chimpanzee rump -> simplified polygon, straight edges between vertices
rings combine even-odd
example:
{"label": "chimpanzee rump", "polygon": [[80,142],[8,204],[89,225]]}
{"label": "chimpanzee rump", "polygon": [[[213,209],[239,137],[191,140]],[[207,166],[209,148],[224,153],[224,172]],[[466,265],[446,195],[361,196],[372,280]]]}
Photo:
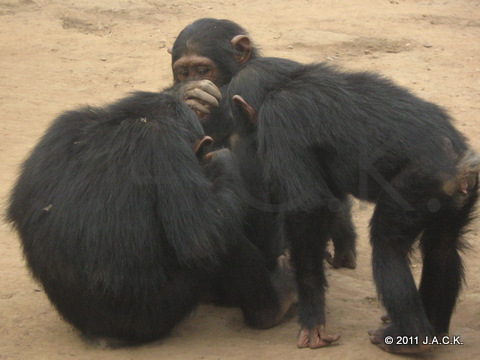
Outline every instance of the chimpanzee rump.
{"label": "chimpanzee rump", "polygon": [[[247,31],[239,25],[229,20],[223,19],[203,18],[195,21],[182,30],[169,51],[172,55],[172,69],[174,77],[174,86],[167,90],[184,101],[200,116],[205,133],[215,139],[212,148],[235,147],[237,137],[235,125],[230,116],[226,94],[229,82],[244,64],[259,57],[259,49],[250,38]],[[271,200],[261,181],[261,175],[255,171],[254,161],[244,165],[242,176],[247,190],[249,209],[245,221],[247,235],[251,242],[260,248],[265,256],[269,267],[275,266],[277,257],[284,251],[281,216],[270,206]],[[351,216],[349,199],[345,199],[340,205],[343,211],[337,214],[331,236],[334,244],[335,252],[333,257],[327,253],[329,263],[335,267],[356,268],[356,252],[355,247],[356,233]]]}
{"label": "chimpanzee rump", "polygon": [[[378,291],[391,319],[391,325],[372,333],[371,341],[389,352],[418,352],[429,348],[420,346],[405,347],[389,346],[384,343],[385,336],[413,336],[442,335],[448,332],[451,315],[461,286],[463,269],[459,251],[463,243],[461,237],[472,216],[472,210],[477,200],[477,184],[480,160],[469,148],[464,137],[452,126],[450,117],[438,106],[420,99],[389,81],[375,74],[342,72],[323,64],[304,65],[284,59],[262,58],[249,62],[231,81],[228,93],[234,118],[241,129],[241,134],[255,151],[263,166],[263,174],[277,203],[283,205],[288,237],[299,290],[299,318],[302,329],[298,341],[298,347],[321,347],[337,340],[338,336],[328,334],[325,329],[325,278],[322,257],[335,215],[335,207],[349,194],[377,204],[371,221],[371,242],[373,249],[373,274]],[[408,255],[416,238],[421,235],[419,244],[423,254],[423,271],[418,292],[409,268]],[[240,157],[240,162],[252,160]]]}
{"label": "chimpanzee rump", "polygon": [[[238,177],[229,151],[214,152],[202,160],[202,150],[212,140],[206,137],[196,115],[184,104],[165,94],[139,92],[105,108],[88,107],[65,113],[56,119],[26,161],[10,198],[8,217],[18,231],[29,268],[61,315],[89,338],[103,337],[131,344],[152,340],[166,335],[174,326],[191,312],[214,281],[220,281],[225,293],[243,310],[246,322],[255,327],[269,327],[279,321],[291,303],[287,272],[282,268],[276,274],[278,283],[273,285],[261,255],[242,235],[242,208],[238,195]],[[280,288],[288,291],[278,294]]]}

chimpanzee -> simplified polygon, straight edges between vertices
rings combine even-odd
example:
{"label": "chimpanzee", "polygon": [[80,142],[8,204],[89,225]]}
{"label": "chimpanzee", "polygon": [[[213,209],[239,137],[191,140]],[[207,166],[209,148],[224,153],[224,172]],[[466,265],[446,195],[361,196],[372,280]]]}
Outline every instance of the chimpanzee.
{"label": "chimpanzee", "polygon": [[[389,352],[419,352],[429,349],[420,342],[425,336],[442,335],[448,332],[451,315],[461,286],[463,269],[459,251],[463,243],[461,237],[471,219],[477,193],[480,157],[470,150],[465,139],[451,124],[451,118],[439,106],[423,100],[377,74],[342,72],[323,63],[306,65],[278,58],[259,58],[248,63],[231,81],[228,92],[234,119],[239,123],[241,133],[260,161],[270,191],[278,204],[284,207],[285,225],[298,285],[300,333],[297,346],[314,348],[328,345],[338,339],[338,335],[329,335],[325,328],[325,278],[322,257],[337,205],[349,194],[377,204],[371,222],[372,259],[374,279],[380,296],[391,320],[389,327],[371,332],[371,341]],[[409,269],[408,255],[418,235],[423,256],[423,269],[419,292]],[[406,346],[389,345],[384,342],[385,336],[418,336],[418,345]]]}
{"label": "chimpanzee", "polygon": [[239,195],[238,175],[228,149],[203,155],[212,138],[205,136],[197,116],[183,103],[164,93],[139,92],[104,108],[87,107],[64,113],[55,120],[24,164],[19,178],[12,192],[7,216],[19,233],[27,263],[33,275],[43,286],[47,295],[62,316],[90,339],[104,338],[111,344],[134,344],[156,339],[165,335],[193,310],[213,282],[221,282],[225,293],[242,309],[246,322],[253,327],[263,328],[272,326],[279,322],[295,298],[295,281],[284,259],[271,279],[261,254],[242,234],[242,206]]}
{"label": "chimpanzee", "polygon": [[[226,91],[233,75],[237,73],[242,65],[260,56],[260,52],[251,40],[246,30],[232,21],[207,18],[197,20],[182,30],[169,51],[172,55],[172,67],[174,78],[174,86],[167,90],[182,100],[194,110],[200,118],[206,134],[214,139],[213,148],[234,147],[237,137],[234,124],[229,113],[226,98]],[[274,208],[268,195],[264,191],[265,186],[252,163],[247,172],[242,172],[247,191],[250,208],[246,216],[246,231],[250,240],[262,250],[270,267],[276,263],[276,259],[283,250],[284,246],[282,239],[282,222]],[[329,263],[335,267],[356,268],[356,252],[355,248],[356,234],[350,213],[351,204],[347,198],[339,205],[344,210],[336,217],[332,238],[335,250],[334,256],[326,253]]]}
{"label": "chimpanzee", "polygon": [[199,115],[206,133],[213,137],[216,148],[225,147],[231,147],[234,133],[233,123],[228,115],[224,99],[228,84],[233,76],[243,64],[259,56],[259,51],[250,39],[247,31],[237,24],[229,20],[223,19],[203,18],[197,20],[183,29],[178,36],[173,46],[169,51],[172,56],[172,67],[174,86],[170,90],[180,98]]}

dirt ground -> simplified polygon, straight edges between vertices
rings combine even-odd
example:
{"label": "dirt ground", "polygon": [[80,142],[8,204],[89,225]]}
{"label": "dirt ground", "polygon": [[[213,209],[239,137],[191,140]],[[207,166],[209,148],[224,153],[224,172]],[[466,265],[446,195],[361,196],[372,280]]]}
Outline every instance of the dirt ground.
{"label": "dirt ground", "polygon": [[[201,17],[229,18],[249,29],[253,40],[260,45],[264,55],[285,57],[304,62],[328,61],[349,69],[380,71],[424,98],[442,105],[457,119],[456,125],[480,151],[480,2],[476,0],[318,0],[254,0],[178,1],[131,0],[75,1],[43,0],[0,0],[0,200],[4,205],[21,163],[53,118],[61,112],[83,104],[100,105],[119,98],[133,90],[158,90],[171,84],[170,58],[166,51],[184,26]],[[298,350],[295,345],[298,326],[295,312],[277,328],[260,331],[245,327],[238,309],[202,305],[166,339],[136,348],[114,350],[94,347],[82,341],[76,332],[62,320],[50,304],[40,286],[32,280],[25,266],[16,234],[5,224],[0,224],[0,359],[303,359],[398,359],[404,357],[387,354],[370,344],[366,330],[379,326],[383,310],[377,299],[371,276],[368,222],[372,207],[356,202],[354,214],[359,234],[358,247],[359,257],[357,270],[327,270],[330,286],[327,298],[328,326],[331,331],[342,335],[338,345],[318,350]],[[476,220],[468,237],[473,249],[465,254],[467,284],[462,293],[452,321],[451,335],[460,335],[464,345],[438,347],[434,352],[417,357],[428,359],[480,359],[480,220]],[[422,266],[416,252],[412,264],[417,279]]]}

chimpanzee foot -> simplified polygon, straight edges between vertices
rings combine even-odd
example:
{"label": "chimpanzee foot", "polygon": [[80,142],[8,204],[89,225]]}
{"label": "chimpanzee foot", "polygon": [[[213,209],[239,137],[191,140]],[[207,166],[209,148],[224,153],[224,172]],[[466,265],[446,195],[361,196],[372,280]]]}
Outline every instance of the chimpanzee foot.
{"label": "chimpanzee foot", "polygon": [[389,315],[387,314],[385,314],[381,316],[381,321],[386,323],[391,321],[391,319]]}
{"label": "chimpanzee foot", "polygon": [[276,291],[278,298],[278,307],[260,310],[253,318],[256,320],[249,322],[250,326],[260,329],[265,329],[270,328],[278,324],[282,321],[286,314],[293,305],[298,302],[295,277],[291,268],[289,259],[284,255],[280,255],[277,260],[277,266],[271,278],[273,286]]}
{"label": "chimpanzee foot", "polygon": [[414,344],[409,345],[397,344],[397,337],[388,335],[388,331],[389,327],[385,328],[381,328],[373,330],[368,330],[370,341],[386,352],[404,354],[412,354],[421,353],[429,351],[433,349],[432,345],[428,345],[423,344],[424,337],[418,337],[418,345]]}
{"label": "chimpanzee foot", "polygon": [[325,257],[328,263],[334,268],[338,268],[343,267],[353,269],[357,268],[356,267],[356,253],[351,250],[347,250],[346,252],[342,253],[335,252],[333,256],[330,251],[325,251]]}
{"label": "chimpanzee foot", "polygon": [[300,348],[309,348],[313,349],[328,346],[334,342],[338,341],[341,335],[329,335],[326,330],[325,325],[320,325],[309,329],[307,328],[302,328],[298,336],[297,347]]}

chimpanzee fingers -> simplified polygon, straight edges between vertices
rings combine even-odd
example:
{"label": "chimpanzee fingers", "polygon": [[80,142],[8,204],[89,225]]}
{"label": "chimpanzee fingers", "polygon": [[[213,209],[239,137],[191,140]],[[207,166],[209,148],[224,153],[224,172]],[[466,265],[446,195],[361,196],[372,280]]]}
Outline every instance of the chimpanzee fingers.
{"label": "chimpanzee fingers", "polygon": [[197,87],[207,93],[214,97],[219,101],[223,98],[222,97],[220,90],[218,88],[212,81],[208,80],[200,80]]}
{"label": "chimpanzee fingers", "polygon": [[201,103],[194,99],[187,99],[185,102],[187,106],[189,106],[197,115],[201,117],[204,115],[209,115],[210,113],[209,107]]}
{"label": "chimpanzee fingers", "polygon": [[190,89],[185,92],[185,98],[186,100],[193,99],[200,101],[211,107],[218,107],[219,105],[219,99],[200,88],[192,88],[194,89]]}
{"label": "chimpanzee fingers", "polygon": [[210,113],[210,109],[213,107],[218,107],[219,105],[218,101],[212,96],[206,93],[199,89],[190,89],[185,94],[185,102],[197,115],[203,121]]}
{"label": "chimpanzee fingers", "polygon": [[211,153],[207,153],[204,157],[203,159],[206,161],[210,161],[212,160],[214,156],[214,152],[209,152]]}
{"label": "chimpanzee fingers", "polygon": [[228,149],[224,148],[206,154],[203,159],[203,163],[208,177],[211,181],[216,182],[221,179],[224,179],[221,181],[226,181],[233,184],[237,183],[238,176],[236,167],[235,167],[231,151]]}
{"label": "chimpanzee fingers", "polygon": [[225,148],[218,150],[207,153],[204,157],[205,162],[206,161],[210,161],[223,159],[231,156],[231,152],[229,149]]}

